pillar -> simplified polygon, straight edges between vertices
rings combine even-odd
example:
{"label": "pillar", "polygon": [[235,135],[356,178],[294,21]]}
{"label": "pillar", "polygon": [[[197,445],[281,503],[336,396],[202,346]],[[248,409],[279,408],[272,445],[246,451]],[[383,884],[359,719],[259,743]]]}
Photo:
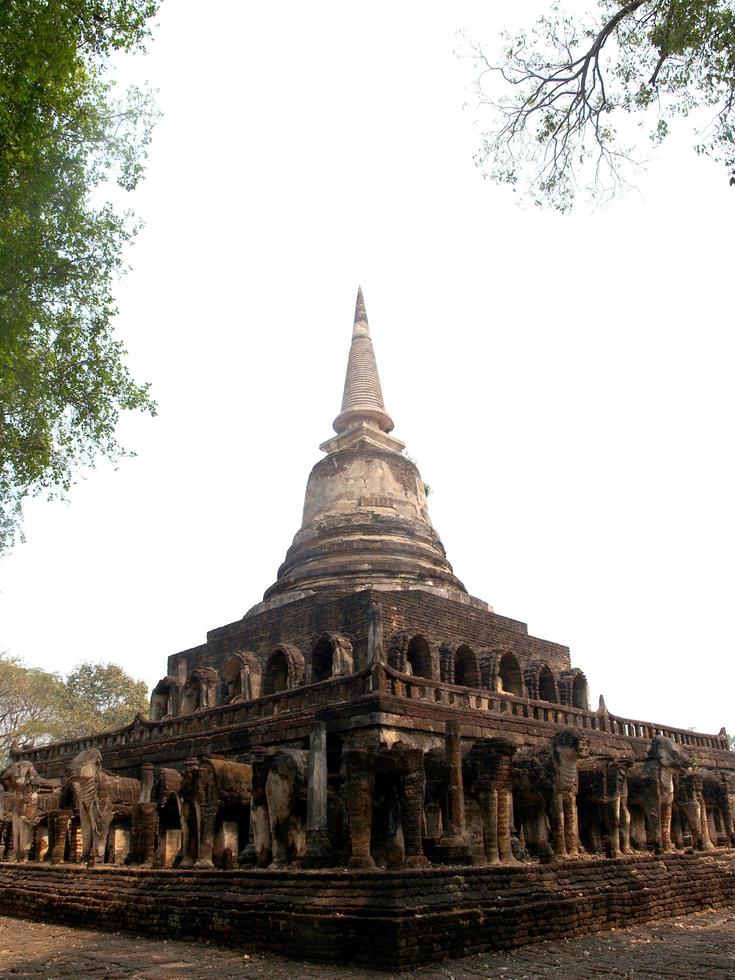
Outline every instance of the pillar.
{"label": "pillar", "polygon": [[446,722],[445,752],[448,776],[448,791],[447,822],[443,834],[432,855],[435,862],[449,864],[471,864],[471,855],[465,835],[465,807],[462,771],[461,728],[458,720],[454,719]]}
{"label": "pillar", "polygon": [[375,863],[370,852],[373,792],[372,775],[369,771],[367,753],[354,750],[347,753],[346,760],[346,778],[344,792],[350,825],[351,855],[348,867],[355,869],[375,869]]}
{"label": "pillar", "polygon": [[324,722],[318,721],[313,725],[310,737],[308,768],[306,847],[305,855],[301,862],[302,866],[317,867],[327,862],[330,854],[330,845],[328,833],[327,804],[327,771],[326,726]]}
{"label": "pillar", "polygon": [[411,868],[424,867],[430,864],[423,852],[423,809],[424,785],[423,752],[419,749],[402,750],[394,745],[393,752],[404,751],[404,763],[402,767],[401,790],[401,802],[405,857],[405,866]]}
{"label": "pillar", "polygon": [[138,803],[150,803],[152,795],[154,773],[155,769],[154,765],[149,763],[145,763],[140,766],[141,784],[141,789]]}

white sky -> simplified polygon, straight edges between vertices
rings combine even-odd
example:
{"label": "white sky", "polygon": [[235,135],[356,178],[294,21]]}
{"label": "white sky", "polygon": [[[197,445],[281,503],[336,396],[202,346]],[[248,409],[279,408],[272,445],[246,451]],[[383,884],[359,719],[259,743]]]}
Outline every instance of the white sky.
{"label": "white sky", "polygon": [[543,4],[433,3],[247,3],[168,0],[148,56],[125,65],[125,74],[157,85],[164,118],[156,131],[147,180],[130,203],[147,224],[130,254],[133,270],[121,286],[119,327],[135,377],[152,381],[160,417],[125,419],[120,432],[138,458],[92,471],[64,503],[33,502],[26,510],[26,542],[0,564],[0,645],[35,665],[65,671],[81,659],[113,660],[152,684],[165,673],[167,655],[204,641],[206,630],[239,619],[271,583],[299,524],[307,475],[339,409],[357,284],[363,285],[388,410],[432,491],[429,509],[458,576],[499,613],[526,621],[532,634],[571,645],[572,658],[613,713],[707,731],[734,730],[732,605],[734,544],[732,234],[735,194],[718,168],[693,156],[686,138],[672,143],[639,182],[639,190],[601,212],[564,216],[517,208],[509,192],[484,182],[471,161],[478,142],[475,111],[463,109],[473,78],[472,64],[455,57],[458,28],[488,40]]}

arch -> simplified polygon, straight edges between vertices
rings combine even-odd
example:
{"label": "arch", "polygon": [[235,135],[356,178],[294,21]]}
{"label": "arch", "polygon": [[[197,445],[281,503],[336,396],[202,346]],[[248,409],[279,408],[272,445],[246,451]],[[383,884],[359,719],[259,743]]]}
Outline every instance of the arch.
{"label": "arch", "polygon": [[150,702],[150,719],[156,721],[168,716],[177,714],[179,709],[179,698],[180,692],[177,680],[171,676],[166,676],[160,680],[152,690]]}
{"label": "arch", "polygon": [[262,674],[261,665],[253,653],[249,651],[238,651],[233,654],[225,664],[222,670],[222,703],[228,703],[251,700],[260,697]]}
{"label": "arch", "polygon": [[472,649],[467,644],[463,644],[458,647],[454,656],[454,683],[458,685],[469,687],[478,687],[480,683],[480,678],[477,659]]}
{"label": "arch", "polygon": [[498,683],[498,690],[507,693],[522,697],[524,693],[523,681],[520,667],[514,654],[510,652],[504,652],[500,658],[498,665],[498,672],[497,677]]}
{"label": "arch", "polygon": [[219,679],[216,670],[210,667],[197,667],[188,677],[183,689],[181,708],[181,714],[188,714],[200,709],[204,709],[215,706],[217,688]]}
{"label": "arch", "polygon": [[429,641],[421,634],[414,636],[409,642],[405,653],[406,667],[406,672],[417,676],[431,679],[436,676],[433,661],[432,650]]}
{"label": "arch", "polygon": [[572,689],[572,706],[580,709],[589,710],[588,686],[585,675],[580,671],[574,677]]}
{"label": "arch", "polygon": [[268,695],[295,688],[303,682],[304,674],[304,657],[295,645],[283,643],[276,646],[271,653],[267,662],[263,684],[263,694]]}
{"label": "arch", "polygon": [[587,680],[583,672],[578,668],[573,668],[562,673],[559,678],[559,691],[560,699],[563,704],[589,711],[589,696]]}
{"label": "arch", "polygon": [[558,694],[556,680],[554,675],[548,664],[542,665],[538,675],[538,699],[553,703],[558,703]]}
{"label": "arch", "polygon": [[342,676],[353,673],[353,653],[352,642],[340,633],[326,632],[318,639],[312,651],[311,658],[311,683],[317,683],[333,676]]}

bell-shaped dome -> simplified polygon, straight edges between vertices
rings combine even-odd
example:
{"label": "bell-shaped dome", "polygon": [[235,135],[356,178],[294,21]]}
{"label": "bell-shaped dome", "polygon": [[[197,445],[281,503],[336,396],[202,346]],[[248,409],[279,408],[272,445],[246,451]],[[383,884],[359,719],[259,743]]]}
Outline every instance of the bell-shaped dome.
{"label": "bell-shaped dome", "polygon": [[341,411],[334,424],[337,435],[320,447],[328,455],[314,466],[307,484],[302,524],[278,573],[277,581],[265,593],[266,600],[289,593],[304,593],[327,589],[342,593],[367,588],[396,589],[424,587],[464,596],[467,590],[454,575],[439,538],[430,521],[423,481],[414,463],[403,454],[404,444],[389,434],[394,425],[385,408],[361,289],[358,296]]}

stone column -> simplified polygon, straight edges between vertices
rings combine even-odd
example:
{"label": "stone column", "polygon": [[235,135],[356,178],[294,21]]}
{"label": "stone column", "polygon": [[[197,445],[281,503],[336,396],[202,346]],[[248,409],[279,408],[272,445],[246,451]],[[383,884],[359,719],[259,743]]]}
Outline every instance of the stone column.
{"label": "stone column", "polygon": [[348,867],[354,869],[375,869],[375,863],[370,852],[373,792],[373,776],[368,767],[368,753],[353,750],[346,753],[346,777],[344,793],[350,823],[351,855]]}
{"label": "stone column", "polygon": [[[402,767],[401,789],[400,793],[405,854],[405,866],[411,868],[426,867],[429,863],[423,852],[423,808],[424,786],[423,752],[419,749],[404,750],[406,763]],[[402,751],[395,747],[392,751]]]}
{"label": "stone column", "polygon": [[154,765],[149,763],[143,763],[140,768],[141,784],[141,789],[138,803],[150,803],[152,795],[154,773],[155,769]]}
{"label": "stone column", "polygon": [[313,724],[310,739],[308,769],[306,851],[300,864],[305,867],[317,867],[329,862],[330,849],[327,816],[327,773],[326,726],[324,722],[318,721]]}
{"label": "stone column", "polygon": [[433,858],[437,863],[456,864],[471,864],[471,857],[465,834],[465,807],[462,771],[461,730],[459,721],[455,719],[446,722],[445,751],[449,783],[448,792],[447,822],[442,837],[434,851]]}

